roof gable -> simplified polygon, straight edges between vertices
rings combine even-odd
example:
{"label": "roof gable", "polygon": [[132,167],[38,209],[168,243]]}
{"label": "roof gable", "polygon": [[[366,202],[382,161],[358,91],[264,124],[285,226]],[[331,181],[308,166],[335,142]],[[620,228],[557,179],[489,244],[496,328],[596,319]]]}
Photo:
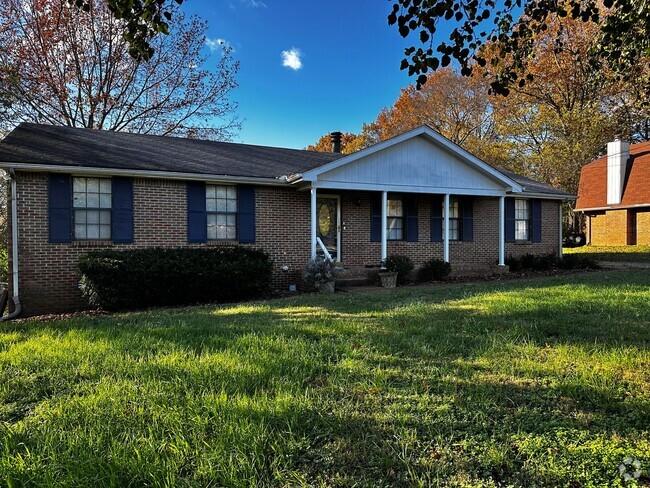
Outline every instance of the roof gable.
{"label": "roof gable", "polygon": [[403,187],[405,191],[420,191],[432,192],[453,189],[455,193],[474,193],[478,190],[501,192],[505,190],[521,192],[522,188],[515,180],[505,175],[477,158],[431,129],[424,126],[306,172],[302,176],[302,180],[323,183],[343,183],[363,185],[367,188],[389,185],[397,188]]}

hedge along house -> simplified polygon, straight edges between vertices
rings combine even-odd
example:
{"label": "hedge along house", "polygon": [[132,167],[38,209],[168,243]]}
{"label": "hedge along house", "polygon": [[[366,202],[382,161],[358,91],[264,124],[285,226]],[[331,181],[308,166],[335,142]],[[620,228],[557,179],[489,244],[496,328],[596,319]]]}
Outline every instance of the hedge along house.
{"label": "hedge along house", "polygon": [[587,244],[601,246],[650,245],[650,141],[631,145],[628,141],[617,140],[607,144],[607,154],[583,166],[580,177],[576,210],[584,213],[586,217],[586,232]]}
{"label": "hedge along house", "polygon": [[431,258],[444,259],[457,268],[503,266],[508,254],[561,252],[561,202],[571,195],[532,180],[490,166],[425,126],[347,156],[338,153],[340,133],[333,133],[334,152],[329,153],[29,124],[21,124],[0,143],[0,165],[11,177],[10,287],[28,314],[84,308],[76,268],[79,255],[102,248],[124,249],[150,247],[252,246],[266,250],[274,260],[274,284],[279,290],[300,282],[301,272],[309,258],[326,254],[346,267],[377,265],[389,254],[406,254],[418,265]]}

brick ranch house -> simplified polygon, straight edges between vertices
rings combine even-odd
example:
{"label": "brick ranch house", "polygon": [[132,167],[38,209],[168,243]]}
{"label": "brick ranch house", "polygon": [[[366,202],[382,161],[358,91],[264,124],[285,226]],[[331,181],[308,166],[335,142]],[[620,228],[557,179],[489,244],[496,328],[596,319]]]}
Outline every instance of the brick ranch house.
{"label": "brick ranch house", "polygon": [[389,254],[406,254],[418,265],[435,256],[455,266],[504,266],[506,256],[530,253],[561,253],[561,203],[572,195],[518,175],[495,169],[427,127],[421,127],[350,155],[340,154],[340,133],[333,133],[333,153],[329,153],[21,123],[0,144],[0,165],[12,179],[9,201],[11,224],[10,281],[14,300],[20,299],[25,315],[84,308],[76,268],[79,255],[103,248],[124,249],[163,246],[252,246],[266,250],[274,261],[274,286],[285,291],[290,284],[299,284],[302,270],[309,258],[326,253],[346,267],[376,265]]}
{"label": "brick ranch house", "polygon": [[601,246],[650,245],[650,141],[632,145],[625,141],[617,140],[607,144],[607,154],[585,165],[581,171],[576,209],[586,215],[586,236],[587,244]]}

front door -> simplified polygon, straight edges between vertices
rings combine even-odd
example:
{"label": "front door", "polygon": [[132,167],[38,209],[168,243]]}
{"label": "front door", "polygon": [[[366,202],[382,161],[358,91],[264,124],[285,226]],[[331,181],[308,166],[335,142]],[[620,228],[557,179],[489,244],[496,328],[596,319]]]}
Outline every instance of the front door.
{"label": "front door", "polygon": [[[340,261],[340,255],[339,251],[340,245],[340,227],[339,223],[340,209],[340,200],[338,196],[318,196],[317,201],[317,236],[322,242],[333,260]],[[320,256],[325,255],[320,244],[317,247],[317,252]]]}

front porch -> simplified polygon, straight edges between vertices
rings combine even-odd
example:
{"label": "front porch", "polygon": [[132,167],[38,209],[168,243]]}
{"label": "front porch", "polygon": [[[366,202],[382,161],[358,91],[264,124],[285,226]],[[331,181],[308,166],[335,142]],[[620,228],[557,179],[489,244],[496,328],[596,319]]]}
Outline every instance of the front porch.
{"label": "front porch", "polygon": [[432,258],[444,260],[456,268],[489,265],[505,265],[505,238],[504,197],[456,195],[451,193],[441,194],[378,192],[311,188],[310,196],[311,257],[324,256],[339,262],[345,267],[378,267],[383,259],[392,254],[401,254],[409,256],[417,267]]}

